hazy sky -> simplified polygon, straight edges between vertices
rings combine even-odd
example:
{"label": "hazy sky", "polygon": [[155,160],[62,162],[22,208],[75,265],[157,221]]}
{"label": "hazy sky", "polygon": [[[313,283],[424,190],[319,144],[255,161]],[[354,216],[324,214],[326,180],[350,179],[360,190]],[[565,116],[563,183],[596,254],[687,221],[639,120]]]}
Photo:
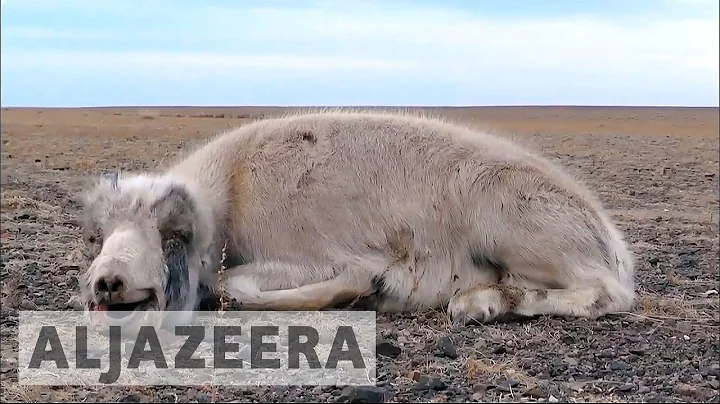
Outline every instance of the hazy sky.
{"label": "hazy sky", "polygon": [[188,105],[516,105],[551,104],[614,105],[718,105],[718,0],[340,0],[314,1],[292,0],[2,0],[1,90],[3,106]]}

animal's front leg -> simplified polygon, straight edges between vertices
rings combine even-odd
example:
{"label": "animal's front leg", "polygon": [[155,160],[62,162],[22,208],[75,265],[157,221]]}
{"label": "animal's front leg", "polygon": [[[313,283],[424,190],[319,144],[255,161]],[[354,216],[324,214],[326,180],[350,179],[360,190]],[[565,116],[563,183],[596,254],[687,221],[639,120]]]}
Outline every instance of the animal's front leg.
{"label": "animal's front leg", "polygon": [[341,303],[346,303],[370,295],[376,291],[371,275],[361,270],[356,271],[348,270],[335,274],[329,270],[321,272],[335,277],[313,283],[308,283],[308,279],[302,276],[302,271],[307,269],[289,264],[272,264],[272,270],[264,271],[258,270],[258,266],[250,267],[246,265],[234,268],[227,278],[226,290],[230,297],[236,300],[244,308],[248,310],[309,311],[313,311],[331,307]]}

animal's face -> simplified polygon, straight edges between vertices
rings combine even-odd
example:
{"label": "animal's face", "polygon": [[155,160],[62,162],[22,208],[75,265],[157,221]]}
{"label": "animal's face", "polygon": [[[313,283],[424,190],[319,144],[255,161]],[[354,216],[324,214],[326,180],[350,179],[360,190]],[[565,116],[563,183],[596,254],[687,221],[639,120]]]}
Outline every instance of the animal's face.
{"label": "animal's face", "polygon": [[197,211],[195,202],[185,187],[165,179],[142,176],[120,177],[116,175],[102,177],[85,196],[83,208],[83,236],[86,256],[92,262],[80,283],[81,297],[87,311],[187,310],[187,302],[192,303],[197,285],[197,276],[200,259],[193,246],[193,240],[196,235]]}

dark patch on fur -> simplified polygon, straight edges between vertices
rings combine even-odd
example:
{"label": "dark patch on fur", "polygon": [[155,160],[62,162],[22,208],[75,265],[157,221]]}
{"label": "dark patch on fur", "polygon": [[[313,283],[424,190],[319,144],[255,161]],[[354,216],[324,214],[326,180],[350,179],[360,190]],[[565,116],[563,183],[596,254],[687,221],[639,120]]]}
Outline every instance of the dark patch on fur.
{"label": "dark patch on fur", "polygon": [[501,293],[501,297],[503,305],[508,311],[515,309],[522,301],[524,297],[524,291],[516,287],[508,285],[502,284],[497,284],[492,286]]}
{"label": "dark patch on fur", "polygon": [[186,188],[179,185],[172,185],[167,192],[150,206],[157,219],[157,226],[161,236],[165,261],[167,266],[165,291],[166,305],[165,310],[172,311],[178,311],[183,309],[189,294],[190,283],[188,265],[187,261],[197,219],[194,201]]}
{"label": "dark patch on fur", "polygon": [[224,264],[226,268],[231,268],[239,266],[248,264],[249,262],[240,252],[234,251],[233,252],[227,251],[226,260],[225,258]]}
{"label": "dark patch on fur", "polygon": [[484,255],[479,253],[472,253],[471,258],[474,266],[482,270],[491,269],[497,274],[499,279],[506,274],[508,270],[507,266],[503,263],[499,261],[495,260]]}
{"label": "dark patch on fur", "polygon": [[380,293],[385,290],[386,286],[386,283],[384,277],[380,275],[378,275],[373,277],[372,282],[373,285],[378,293]]}
{"label": "dark patch on fur", "polygon": [[170,311],[182,311],[189,293],[190,282],[189,279],[189,272],[187,262],[188,245],[184,242],[177,238],[174,238],[164,241],[163,249],[165,254],[165,261],[167,265],[165,292],[166,305],[165,310]]}
{"label": "dark patch on fur", "polygon": [[199,311],[215,311],[220,309],[220,305],[216,297],[214,289],[204,283],[200,283],[197,288],[197,299],[198,303],[196,309]]}
{"label": "dark patch on fur", "polygon": [[311,171],[312,170],[308,169],[303,172],[298,180],[297,185],[296,185],[298,189],[302,189],[307,187],[311,184],[313,180],[311,176]]}
{"label": "dark patch on fur", "polygon": [[413,245],[414,233],[409,227],[402,227],[401,229],[389,232],[386,237],[389,248],[393,253],[397,262],[407,262],[410,258]]}
{"label": "dark patch on fur", "polygon": [[164,240],[179,238],[185,243],[189,243],[192,239],[194,232],[194,227],[196,220],[196,214],[194,201],[185,187],[177,185],[172,185],[168,192],[152,204],[151,209],[156,215],[158,222],[158,228]]}
{"label": "dark patch on fur", "polygon": [[299,133],[301,138],[305,141],[308,142],[313,145],[317,143],[317,139],[313,132],[307,131],[303,131]]}
{"label": "dark patch on fur", "polygon": [[353,298],[347,301],[339,301],[332,305],[331,309],[356,310],[373,311],[377,309],[379,304],[384,297],[384,292],[386,285],[384,278],[381,276],[376,276],[371,280],[375,290],[372,294],[358,298],[353,295]]}
{"label": "dark patch on fur", "polygon": [[86,259],[93,260],[98,256],[102,248],[104,241],[102,230],[93,219],[87,218],[83,223],[83,239],[84,245],[82,251]]}

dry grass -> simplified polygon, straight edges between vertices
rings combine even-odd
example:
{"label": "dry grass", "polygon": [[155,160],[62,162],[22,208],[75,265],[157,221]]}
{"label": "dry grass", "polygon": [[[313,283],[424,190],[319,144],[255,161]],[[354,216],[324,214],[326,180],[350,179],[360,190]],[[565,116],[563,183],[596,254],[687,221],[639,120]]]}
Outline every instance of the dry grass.
{"label": "dry grass", "polygon": [[465,367],[466,377],[470,380],[483,380],[502,375],[519,382],[528,384],[535,379],[519,369],[517,358],[511,357],[507,357],[500,361],[484,358],[469,358],[465,363]]}
{"label": "dry grass", "polygon": [[8,385],[3,386],[3,397],[6,402],[29,403],[33,403],[48,402],[48,395],[52,395],[54,402],[75,402],[77,401],[72,393],[58,389],[51,389],[45,386],[26,386],[13,383]]}
{"label": "dry grass", "polygon": [[217,287],[218,293],[218,297],[220,304],[219,312],[223,312],[227,310],[231,299],[226,287],[227,281],[225,274],[226,267],[225,264],[227,257],[227,240],[223,247],[221,254],[221,258],[220,267],[218,270],[218,283]]}
{"label": "dry grass", "polygon": [[42,211],[56,211],[58,208],[48,204],[23,195],[19,192],[10,190],[12,191],[3,191],[1,196],[0,207],[3,212],[23,210]]}
{"label": "dry grass", "polygon": [[140,111],[139,114],[140,118],[144,120],[153,120],[157,118],[160,114],[158,111],[145,109],[145,110]]}
{"label": "dry grass", "polygon": [[642,294],[638,300],[640,312],[625,312],[617,314],[626,315],[638,319],[656,322],[660,326],[677,330],[673,325],[669,326],[665,325],[667,323],[683,322],[691,324],[695,326],[715,328],[720,320],[720,303],[717,298],[717,292],[714,294],[708,293],[709,298],[696,298],[692,299],[681,297],[662,296],[654,294]]}
{"label": "dry grass", "polygon": [[666,297],[648,294],[641,297],[639,301],[643,315],[650,318],[669,319],[688,321],[718,321],[718,303],[717,299],[688,299],[672,297]]}

